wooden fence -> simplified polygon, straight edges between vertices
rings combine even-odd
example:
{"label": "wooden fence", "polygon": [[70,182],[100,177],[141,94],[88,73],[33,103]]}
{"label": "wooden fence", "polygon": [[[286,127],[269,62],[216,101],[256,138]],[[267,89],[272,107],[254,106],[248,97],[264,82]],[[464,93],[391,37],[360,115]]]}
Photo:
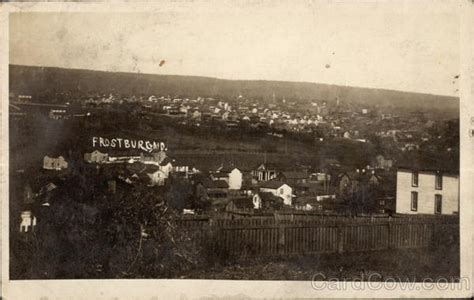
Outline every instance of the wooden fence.
{"label": "wooden fence", "polygon": [[216,251],[229,255],[243,257],[283,255],[297,255],[362,251],[427,247],[451,243],[459,243],[459,222],[457,217],[376,218],[366,217],[353,218],[349,217],[328,218],[312,217],[314,218],[292,220],[288,219],[262,218],[234,219],[236,220],[206,218],[182,220],[182,226],[190,230],[201,232],[193,237],[210,238],[214,241]]}

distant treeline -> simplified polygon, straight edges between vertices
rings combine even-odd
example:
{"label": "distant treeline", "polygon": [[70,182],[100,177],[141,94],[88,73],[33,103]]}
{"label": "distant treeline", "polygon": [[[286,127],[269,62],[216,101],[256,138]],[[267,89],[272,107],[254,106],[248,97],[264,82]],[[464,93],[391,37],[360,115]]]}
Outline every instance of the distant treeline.
{"label": "distant treeline", "polygon": [[265,101],[280,101],[284,98],[288,101],[294,101],[298,103],[306,101],[326,101],[331,102],[338,99],[342,102],[348,102],[366,105],[391,105],[404,108],[445,110],[449,113],[459,115],[459,98],[453,97],[378,89],[374,89],[302,82],[267,81],[255,80],[226,80],[206,77],[125,73],[43,67],[10,65],[10,91],[17,94],[29,94],[37,98],[50,96],[56,93],[66,92],[78,95],[85,95],[89,93],[112,93],[126,95],[167,95],[185,97],[217,97],[225,99],[234,98],[240,95],[249,98]]}

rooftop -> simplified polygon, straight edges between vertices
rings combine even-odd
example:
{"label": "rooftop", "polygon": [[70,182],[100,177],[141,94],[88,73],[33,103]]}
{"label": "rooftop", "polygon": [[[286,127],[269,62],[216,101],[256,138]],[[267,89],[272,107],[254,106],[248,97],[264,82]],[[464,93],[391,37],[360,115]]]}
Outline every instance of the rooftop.
{"label": "rooftop", "polygon": [[282,175],[287,179],[308,179],[309,177],[308,173],[300,171],[289,171],[285,172],[281,172]]}
{"label": "rooftop", "polygon": [[409,158],[402,161],[398,164],[398,169],[401,170],[421,171],[430,172],[439,172],[459,175],[459,162],[449,159],[433,158],[435,157],[417,155]]}
{"label": "rooftop", "polygon": [[271,181],[263,182],[260,186],[261,188],[265,188],[276,189],[282,187],[280,186],[287,184],[281,181],[273,180],[269,180]]}

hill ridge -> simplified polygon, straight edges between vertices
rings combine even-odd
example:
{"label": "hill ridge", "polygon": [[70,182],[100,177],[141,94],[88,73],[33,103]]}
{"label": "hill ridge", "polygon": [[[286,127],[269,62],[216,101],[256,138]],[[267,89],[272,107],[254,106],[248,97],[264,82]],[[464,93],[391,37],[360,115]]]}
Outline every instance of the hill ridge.
{"label": "hill ridge", "polygon": [[52,91],[114,92],[125,94],[146,94],[191,96],[216,97],[235,97],[241,94],[249,98],[255,98],[271,102],[274,93],[278,100],[283,99],[299,101],[303,100],[334,101],[337,97],[342,101],[358,103],[369,105],[392,105],[419,108],[435,108],[455,112],[459,111],[459,97],[374,88],[358,87],[320,83],[289,81],[263,80],[244,80],[224,79],[213,77],[186,75],[170,75],[139,73],[118,72],[80,69],[69,69],[57,67],[48,67],[17,65],[10,65],[10,91],[17,93],[43,93],[47,90]]}

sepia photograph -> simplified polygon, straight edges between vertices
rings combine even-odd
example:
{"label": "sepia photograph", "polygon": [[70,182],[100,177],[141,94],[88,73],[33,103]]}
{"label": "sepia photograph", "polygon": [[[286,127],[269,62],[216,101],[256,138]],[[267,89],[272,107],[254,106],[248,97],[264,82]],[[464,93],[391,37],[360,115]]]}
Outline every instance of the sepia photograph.
{"label": "sepia photograph", "polygon": [[435,282],[469,284],[461,275],[460,216],[462,210],[460,180],[460,132],[461,28],[458,7],[434,0],[431,6],[371,2],[359,5],[345,3],[306,1],[294,6],[284,1],[207,2],[179,1],[173,8],[163,5],[148,10],[52,11],[17,11],[9,13],[8,98],[8,171],[8,274],[10,280],[131,279],[181,279],[255,281],[306,281],[309,289],[325,288],[326,282]]}

